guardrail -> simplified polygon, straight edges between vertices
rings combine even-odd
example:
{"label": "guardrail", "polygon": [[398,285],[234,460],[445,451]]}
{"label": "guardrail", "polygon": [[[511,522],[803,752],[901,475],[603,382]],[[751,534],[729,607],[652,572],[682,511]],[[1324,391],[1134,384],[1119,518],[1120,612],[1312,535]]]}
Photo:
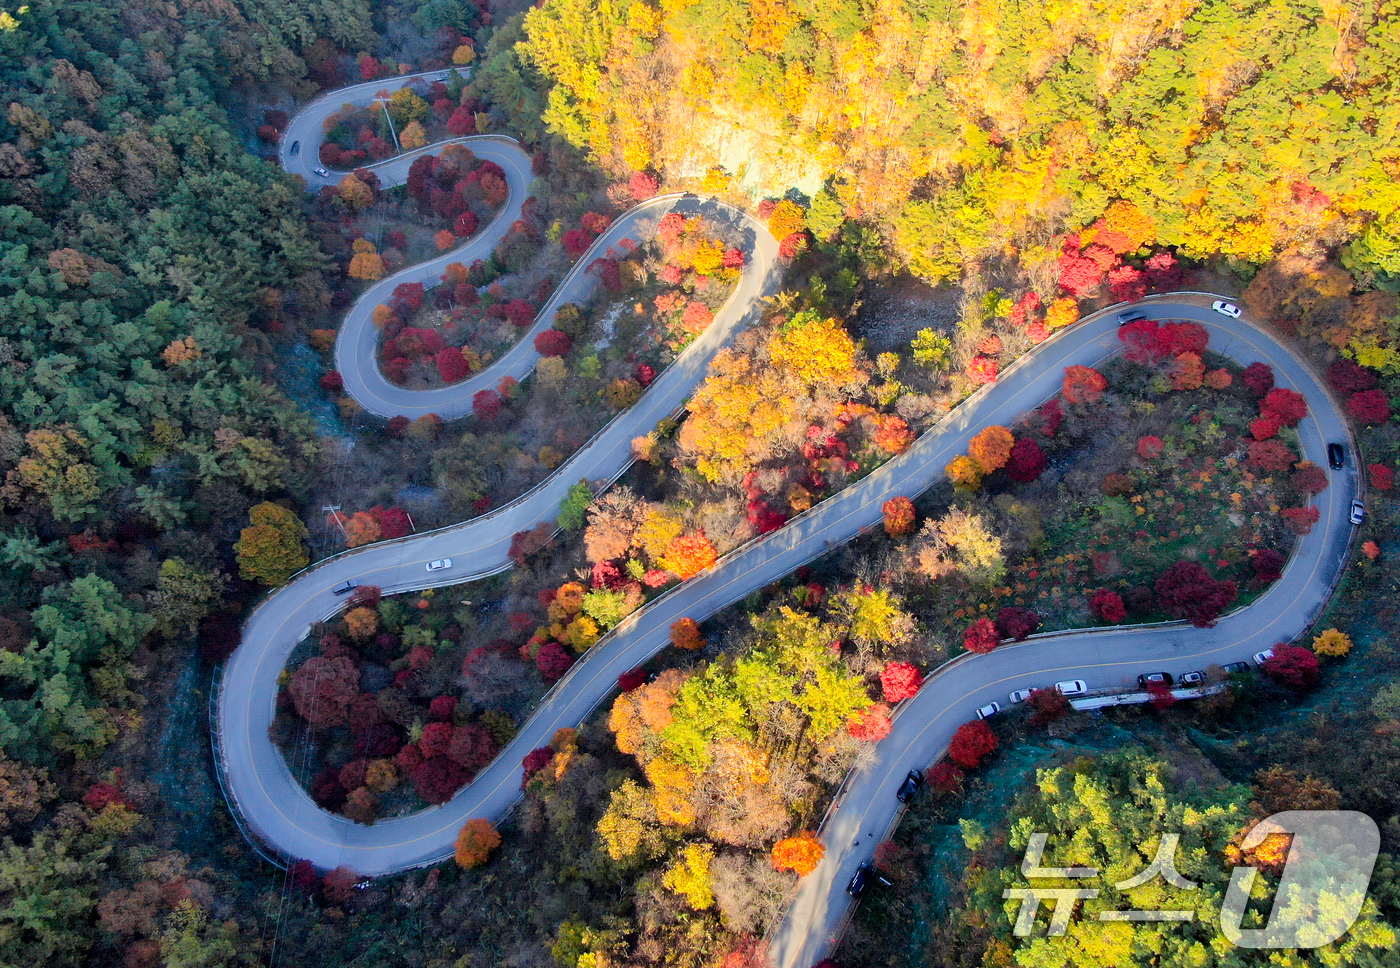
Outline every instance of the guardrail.
{"label": "guardrail", "polygon": [[275,867],[282,868],[289,866],[288,859],[269,848],[246,823],[232,791],[227,782],[223,754],[223,741],[218,712],[218,702],[222,684],[224,666],[221,662],[215,669],[210,682],[208,714],[209,718],[211,753],[215,776],[231,816],[238,830],[261,858]]}

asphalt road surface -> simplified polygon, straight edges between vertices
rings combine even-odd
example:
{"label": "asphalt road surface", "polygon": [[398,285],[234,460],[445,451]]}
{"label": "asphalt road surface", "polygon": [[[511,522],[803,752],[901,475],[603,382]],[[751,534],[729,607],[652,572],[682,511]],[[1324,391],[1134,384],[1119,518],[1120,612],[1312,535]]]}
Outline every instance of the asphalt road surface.
{"label": "asphalt road surface", "polygon": [[[916,441],[909,451],[765,537],[751,542],[628,618],[568,671],[494,762],[445,805],[365,827],[319,809],[301,788],[269,738],[279,674],[288,655],[313,622],[329,617],[343,604],[329,589],[347,578],[394,593],[466,580],[509,568],[505,552],[513,532],[553,518],[565,490],[580,478],[611,481],[627,466],[629,441],[675,410],[703,374],[713,351],[756,318],[758,298],[777,289],[776,246],[766,230],[735,209],[689,196],[677,196],[628,212],[613,225],[611,245],[671,205],[724,220],[745,232],[750,261],[737,290],[711,328],[656,381],[637,405],[623,413],[539,487],[494,513],[442,531],[371,545],[326,561],[271,594],[251,615],[240,647],[227,664],[218,703],[217,738],[234,807],[264,844],[287,858],[305,858],[324,869],[344,864],[366,875],[388,874],[450,857],[457,830],[470,817],[500,817],[520,798],[521,759],[561,727],[577,725],[614,692],[617,677],[668,646],[670,624],[682,616],[701,620],[881,522],[881,503],[896,495],[915,495],[943,477],[942,469],[986,424],[1008,424],[1059,392],[1064,366],[1096,364],[1117,350],[1116,321],[1124,306],[1092,316],[1039,345]],[[1173,293],[1132,304],[1151,318],[1199,321],[1211,334],[1211,349],[1245,364],[1259,360],[1273,366],[1278,384],[1304,393],[1311,409],[1299,428],[1305,457],[1326,468],[1326,442],[1345,441],[1351,458],[1345,470],[1329,472],[1331,486],[1316,498],[1322,520],[1300,543],[1279,581],[1257,601],[1204,630],[1181,625],[1054,633],[952,661],[930,675],[920,694],[899,708],[891,735],[877,745],[875,759],[851,777],[821,832],[828,853],[816,871],[804,878],[771,935],[770,956],[778,968],[807,968],[828,952],[850,908],[844,888],[858,864],[868,860],[896,817],[895,790],[910,767],[925,767],[941,755],[956,728],[991,699],[1006,705],[1009,691],[1079,677],[1098,690],[1129,684],[1143,671],[1185,672],[1239,659],[1302,633],[1322,609],[1347,559],[1351,532],[1348,506],[1361,487],[1354,460],[1358,450],[1337,404],[1314,373],[1264,328],[1211,312],[1211,294]],[[329,104],[327,114],[356,91],[386,87],[379,81],[316,102],[294,120],[284,145],[299,137],[303,162],[313,157],[321,126],[312,111]],[[470,394],[464,399],[444,397],[420,412],[467,413]],[[346,329],[337,347],[347,387],[366,385],[351,383]],[[353,363],[365,374],[375,369],[372,353],[359,344]],[[428,574],[427,561],[452,556],[454,569]],[[375,412],[414,414],[392,402]],[[380,284],[389,290],[420,265]],[[518,183],[513,180],[507,210],[517,205]],[[462,249],[443,261],[461,261]]]}

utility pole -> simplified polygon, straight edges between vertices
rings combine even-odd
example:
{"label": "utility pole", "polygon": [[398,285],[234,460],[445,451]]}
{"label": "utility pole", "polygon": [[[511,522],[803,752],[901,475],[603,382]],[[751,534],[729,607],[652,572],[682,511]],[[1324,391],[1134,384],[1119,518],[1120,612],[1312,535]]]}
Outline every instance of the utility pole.
{"label": "utility pole", "polygon": [[410,523],[411,528],[414,533],[416,533],[416,525],[412,517],[411,513],[404,511]]}
{"label": "utility pole", "polygon": [[340,514],[338,513],[341,509],[342,505],[338,504],[332,505],[323,505],[322,512],[332,516],[335,522],[342,532],[342,535],[348,539]]}
{"label": "utility pole", "polygon": [[388,122],[394,142],[397,151],[402,152],[393,122],[392,116],[388,109],[389,98],[381,97],[375,97],[374,101],[381,104],[382,109]]}

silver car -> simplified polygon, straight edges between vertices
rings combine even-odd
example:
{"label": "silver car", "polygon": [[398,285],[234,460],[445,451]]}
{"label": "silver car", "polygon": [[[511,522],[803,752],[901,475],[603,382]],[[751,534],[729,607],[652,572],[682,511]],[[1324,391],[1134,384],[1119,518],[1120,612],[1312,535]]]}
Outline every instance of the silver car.
{"label": "silver car", "polygon": [[444,558],[429,562],[426,566],[427,571],[432,572],[449,568],[452,566],[453,562],[451,558]]}
{"label": "silver car", "polygon": [[1055,689],[1065,696],[1073,696],[1080,695],[1087,692],[1087,684],[1082,680],[1069,680],[1056,683]]}
{"label": "silver car", "polygon": [[1350,523],[1354,525],[1359,525],[1363,523],[1365,516],[1365,508],[1363,502],[1359,500],[1354,500],[1351,505],[1350,518]]}
{"label": "silver car", "polygon": [[1267,660],[1273,657],[1274,653],[1274,649],[1270,648],[1253,654],[1253,658],[1255,663],[1262,666]]}
{"label": "silver car", "polygon": [[1027,700],[1031,696],[1032,690],[1028,689],[1018,689],[1009,694],[1009,698],[1012,703],[1019,703]]}
{"label": "silver car", "polygon": [[976,712],[978,719],[984,720],[992,717],[999,713],[1001,709],[1000,703],[993,701],[977,709]]}
{"label": "silver car", "polygon": [[324,166],[317,166],[314,170],[315,174],[323,178],[331,177],[329,172]]}

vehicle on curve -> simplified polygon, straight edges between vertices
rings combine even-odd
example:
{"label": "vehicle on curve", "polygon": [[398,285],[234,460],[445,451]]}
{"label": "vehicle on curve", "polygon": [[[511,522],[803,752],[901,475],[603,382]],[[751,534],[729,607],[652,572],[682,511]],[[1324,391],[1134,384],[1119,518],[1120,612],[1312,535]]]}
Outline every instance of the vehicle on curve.
{"label": "vehicle on curve", "polygon": [[426,566],[427,571],[432,572],[446,569],[451,567],[453,563],[452,558],[444,558],[429,562]]}
{"label": "vehicle on curve", "polygon": [[359,586],[354,580],[347,580],[333,587],[332,591],[336,596],[347,594]]}
{"label": "vehicle on curve", "polygon": [[924,781],[923,773],[916,769],[910,771],[897,791],[896,796],[901,803],[908,803],[920,788]]}
{"label": "vehicle on curve", "polygon": [[300,144],[299,140],[293,142],[289,150],[289,156],[296,156],[299,154]]}
{"label": "vehicle on curve", "polygon": [[1137,313],[1125,313],[1119,316],[1117,323],[1119,327],[1135,321],[1146,319],[1148,314],[1139,312]]}
{"label": "vehicle on curve", "polygon": [[1255,663],[1262,666],[1267,660],[1273,657],[1274,653],[1274,649],[1270,648],[1256,653],[1252,656]]}
{"label": "vehicle on curve", "polygon": [[1020,703],[1030,698],[1032,689],[1019,689],[1009,693],[1009,698],[1012,703]]}
{"label": "vehicle on curve", "polygon": [[323,178],[328,178],[330,175],[329,171],[323,166],[318,166],[314,168],[315,174]]}
{"label": "vehicle on curve", "polygon": [[1138,685],[1145,688],[1153,685],[1165,685],[1169,686],[1173,684],[1173,678],[1170,673],[1162,672],[1141,674],[1137,677]]}
{"label": "vehicle on curve", "polygon": [[1056,683],[1055,688],[1060,693],[1065,696],[1075,696],[1088,692],[1086,683],[1082,680],[1075,680],[1068,680]]}
{"label": "vehicle on curve", "polygon": [[1186,686],[1191,686],[1203,684],[1206,680],[1206,674],[1201,671],[1193,671],[1182,675],[1179,680],[1181,685]]}
{"label": "vehicle on curve", "polygon": [[1343,445],[1337,442],[1333,442],[1328,444],[1327,448],[1329,465],[1332,469],[1337,470],[1342,469],[1345,464],[1345,449]]}
{"label": "vehicle on curve", "polygon": [[1351,504],[1350,519],[1350,523],[1354,525],[1359,525],[1363,523],[1365,516],[1365,508],[1363,502],[1359,500],[1353,500]]}
{"label": "vehicle on curve", "polygon": [[1215,300],[1212,304],[1212,309],[1216,312],[1231,318],[1241,318],[1241,310],[1234,304],[1221,300]]}
{"label": "vehicle on curve", "polygon": [[873,872],[871,864],[867,862],[860,865],[847,885],[846,891],[852,898],[858,898],[867,888]]}
{"label": "vehicle on curve", "polygon": [[1229,674],[1238,674],[1250,671],[1250,665],[1246,662],[1240,661],[1238,662],[1231,662],[1222,664],[1222,669]]}
{"label": "vehicle on curve", "polygon": [[978,718],[984,720],[996,715],[1001,709],[1000,704],[994,701],[980,707],[975,711]]}

